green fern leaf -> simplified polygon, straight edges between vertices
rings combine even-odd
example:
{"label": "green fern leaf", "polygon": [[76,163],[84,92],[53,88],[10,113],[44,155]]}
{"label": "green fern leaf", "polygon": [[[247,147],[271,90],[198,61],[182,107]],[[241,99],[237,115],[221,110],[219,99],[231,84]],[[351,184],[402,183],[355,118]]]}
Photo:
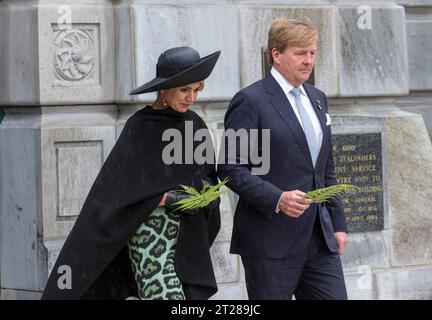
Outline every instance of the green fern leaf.
{"label": "green fern leaf", "polygon": [[199,193],[195,188],[188,186],[180,185],[186,193],[190,194],[191,196],[187,198],[178,201],[173,205],[179,205],[174,211],[180,210],[182,211],[190,209],[201,208],[205,207],[217,198],[228,190],[223,191],[219,191],[220,188],[226,184],[230,180],[226,179],[211,187],[206,182]]}
{"label": "green fern leaf", "polygon": [[350,193],[358,191],[359,189],[358,187],[353,185],[347,184],[339,184],[335,185],[324,188],[317,189],[306,193],[305,197],[312,200],[313,203],[321,203],[329,201],[330,199],[342,194]]}

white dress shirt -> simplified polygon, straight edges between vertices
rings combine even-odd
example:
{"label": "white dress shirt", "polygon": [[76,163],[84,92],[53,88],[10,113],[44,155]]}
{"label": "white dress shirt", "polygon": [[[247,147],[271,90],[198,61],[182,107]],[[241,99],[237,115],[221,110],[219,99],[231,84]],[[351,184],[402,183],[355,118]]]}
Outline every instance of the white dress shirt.
{"label": "white dress shirt", "polygon": [[[322,145],[323,133],[321,125],[317,115],[307,94],[303,86],[304,85],[299,86],[301,93],[301,100],[304,108],[305,108],[308,115],[311,120],[313,127],[319,151]],[[272,67],[270,72],[282,89],[286,96],[293,110],[296,115],[297,119],[302,127],[303,129],[303,125],[298,111],[298,107],[295,102],[295,97],[290,91],[294,88],[276,69]],[[275,212],[277,213],[280,211],[278,202]]]}
{"label": "white dress shirt", "polygon": [[[302,103],[307,112],[308,115],[312,122],[318,146],[318,149],[320,149],[322,144],[323,134],[320,122],[317,115],[307,94],[303,86],[303,85],[299,86],[301,93],[301,97]],[[294,88],[276,69],[272,67],[271,69],[271,73],[280,86],[287,97],[290,104],[301,126],[303,127],[299,113],[295,101],[294,95],[290,91]]]}

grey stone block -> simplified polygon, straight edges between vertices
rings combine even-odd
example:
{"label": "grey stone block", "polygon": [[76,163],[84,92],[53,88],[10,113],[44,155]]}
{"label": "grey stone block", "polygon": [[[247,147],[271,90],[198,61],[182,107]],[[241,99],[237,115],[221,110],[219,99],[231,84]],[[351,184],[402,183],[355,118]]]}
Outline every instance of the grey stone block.
{"label": "grey stone block", "polygon": [[29,126],[19,129],[6,127],[13,127],[13,116],[7,115],[0,127],[0,181],[0,255],[1,283],[2,287],[26,290],[39,290],[40,284],[38,274],[38,256],[39,252],[37,239],[39,207],[37,179],[39,172],[36,160],[39,147],[38,130],[34,129],[40,121],[40,116],[36,113],[33,118],[33,123],[29,123]]}
{"label": "grey stone block", "polygon": [[[338,8],[340,18],[338,27],[339,31],[339,76],[340,96],[368,96],[401,95],[408,93],[408,70],[405,31],[405,19],[403,7],[395,6],[371,7],[365,6],[364,10],[359,11],[359,7],[342,6]],[[370,12],[369,24],[367,19]]]}
{"label": "grey stone block", "polygon": [[228,4],[232,4],[232,0],[216,0],[218,1],[210,0],[118,0],[119,2],[128,3],[140,4],[140,5],[144,4],[153,5],[211,5],[218,4],[223,5]]}
{"label": "grey stone block", "polygon": [[287,6],[283,7],[259,6],[253,6],[249,7],[239,7],[241,36],[240,42],[241,48],[240,52],[241,56],[241,71],[242,87],[247,86],[263,77],[262,62],[262,48],[267,48],[268,35],[268,31],[273,20],[280,17],[310,20],[318,29],[320,39],[318,45],[318,52],[315,70],[315,85],[324,91],[330,96],[335,96],[338,92],[336,50],[336,42],[334,36],[336,32],[336,11],[335,7],[316,6]]}
{"label": "grey stone block", "polygon": [[[46,272],[45,277],[46,277],[45,282],[48,280],[48,276],[50,275],[53,270],[53,268],[62,248],[64,244],[65,240],[44,240],[43,243],[45,250],[44,259],[47,266],[45,270],[44,271]],[[54,271],[57,272],[57,270]]]}
{"label": "grey stone block", "polygon": [[132,33],[133,27],[132,23],[133,19],[129,1],[121,1],[124,3],[118,3],[113,6],[114,9],[115,35],[114,39],[115,43],[114,47],[115,49],[115,99],[117,103],[128,102],[133,100],[129,93],[134,87],[134,76],[133,72],[128,72],[133,66],[134,61],[133,58],[133,48]]}
{"label": "grey stone block", "polygon": [[354,273],[345,273],[344,275],[347,292],[349,300],[371,300],[375,298],[375,279],[372,268],[368,266],[364,266],[359,268],[358,272]]}
{"label": "grey stone block", "polygon": [[230,241],[231,239],[233,223],[233,212],[234,212],[232,204],[233,200],[232,199],[232,191],[225,187],[222,187],[221,190],[227,190],[227,193],[221,195],[220,211],[221,217],[221,227],[220,231],[217,236],[217,241]]}
{"label": "grey stone block", "polygon": [[239,282],[235,283],[228,283],[218,284],[218,292],[209,299],[211,300],[248,300],[248,297],[246,287],[244,282]]}
{"label": "grey stone block", "polygon": [[43,108],[43,115],[41,133],[42,178],[41,179],[43,222],[42,232],[45,238],[56,237],[65,237],[70,231],[92,185],[102,165],[115,143],[115,122],[117,110],[114,106],[99,106],[95,107],[81,106],[73,108],[74,112],[62,113],[69,108]]}
{"label": "grey stone block", "polygon": [[[188,109],[194,112],[199,116],[205,121],[206,121],[205,118],[204,109],[202,101],[197,101]],[[198,99],[200,96],[200,94],[198,94]]]}
{"label": "grey stone block", "polygon": [[1,288],[0,299],[1,300],[40,300],[42,293],[42,292],[35,291],[31,291],[17,290]]}
{"label": "grey stone block", "polygon": [[[205,120],[211,134],[213,143],[216,153],[216,160],[218,155],[223,131],[223,120],[227,104],[219,103],[211,103],[202,107],[200,113],[204,120]],[[220,211],[221,215],[221,229],[217,237],[217,241],[230,241],[232,232],[233,221],[233,217],[237,202],[237,196],[229,189],[223,186],[221,190],[226,191],[221,197]]]}
{"label": "grey stone block", "polygon": [[279,5],[284,6],[284,5],[288,6],[297,5],[301,6],[302,5],[325,5],[334,3],[334,0],[306,0],[308,1],[300,0],[233,0],[235,4],[246,5],[262,5],[260,6],[269,5]]}
{"label": "grey stone block", "polygon": [[424,122],[429,135],[429,137],[432,141],[432,102],[431,105],[419,106],[400,107],[402,111],[403,110],[407,112],[418,114],[422,116]]}
{"label": "grey stone block", "polygon": [[430,284],[432,283],[432,270],[431,266],[424,266],[426,267],[421,267],[402,269],[387,270],[376,272],[377,296],[378,300],[432,300],[432,288]]}
{"label": "grey stone block", "polygon": [[239,269],[239,260],[238,256],[230,254],[229,251],[230,241],[219,242],[221,241],[216,241],[213,245],[211,249],[211,254],[215,273],[218,284],[219,283],[237,282],[240,280]]}
{"label": "grey stone block", "polygon": [[406,25],[409,68],[410,82],[410,90],[432,90],[432,65],[430,62],[430,54],[432,50],[432,21],[407,21]]}
{"label": "grey stone block", "polygon": [[331,118],[332,134],[356,133],[365,132],[363,133],[372,132],[383,132],[385,129],[385,121],[379,117],[378,113],[370,113],[364,112],[360,113],[356,112],[350,108],[345,107],[344,114],[330,114]]}
{"label": "grey stone block", "polygon": [[111,103],[114,99],[114,55],[113,42],[114,30],[113,11],[111,6],[101,5],[77,5],[70,6],[72,19],[69,29],[61,25],[62,15],[58,5],[48,5],[39,7],[39,19],[38,23],[39,41],[39,69],[40,103],[44,105],[82,103]]}
{"label": "grey stone block", "polygon": [[[47,248],[40,238],[43,233],[43,215],[41,193],[40,187],[43,183],[41,179],[41,164],[47,159],[41,159],[41,123],[57,126],[68,116],[60,114],[45,117],[43,108],[8,108],[6,117],[0,126],[0,174],[3,178],[0,182],[0,243],[1,285],[9,289],[28,290],[43,290],[48,276],[48,266],[55,261],[56,255],[50,247]],[[67,195],[63,204],[74,205],[74,200]],[[83,123],[82,116],[75,114],[74,122]],[[59,168],[64,168],[63,172],[67,172],[71,167],[62,167],[65,163],[61,161]],[[49,173],[56,172],[52,167],[48,167]],[[88,120],[93,119],[92,115],[88,114]],[[57,207],[62,210],[66,208],[61,205]],[[68,185],[66,184],[60,187],[57,191]],[[76,177],[75,172],[70,175]],[[51,108],[54,112],[57,108]]]}
{"label": "grey stone block", "polygon": [[429,201],[430,195],[432,191],[430,182],[431,160],[432,152],[430,140],[423,120],[421,116],[403,111],[391,105],[369,104],[371,105],[336,106],[332,108],[332,126],[333,133],[341,133],[363,131],[383,131],[383,150],[384,182],[384,229],[403,227],[431,225],[431,219]]}
{"label": "grey stone block", "polygon": [[[40,4],[35,5],[29,2],[22,3],[10,6],[0,6],[1,29],[8,32],[2,32],[2,43],[6,44],[0,53],[6,57],[7,65],[2,65],[6,71],[1,73],[0,80],[0,87],[5,89],[0,92],[0,103],[11,105],[52,105],[62,103],[68,104],[81,103],[111,103],[114,98],[114,83],[113,16],[111,6],[105,6],[96,4],[60,6],[54,3]],[[72,21],[67,21],[67,17],[71,17]]]}
{"label": "grey stone block", "polygon": [[395,267],[426,264],[432,264],[432,227],[430,224],[429,226],[412,228],[403,228],[391,230],[391,244],[390,248],[391,266]]}
{"label": "grey stone block", "polygon": [[349,233],[349,242],[346,247],[344,255],[341,258],[343,265],[344,271],[357,271],[363,268],[385,268],[389,266],[388,240],[385,234],[381,231],[377,231],[373,232],[353,233]]}
{"label": "grey stone block", "polygon": [[38,18],[37,7],[27,5],[23,6],[6,5],[0,3],[0,36],[0,55],[3,59],[0,59],[0,92],[0,104],[9,105],[15,104],[20,105],[25,105],[32,104],[39,101],[40,94],[38,83],[38,42],[37,27]]}
{"label": "grey stone block", "polygon": [[205,120],[211,134],[213,140],[213,144],[215,149],[218,155],[220,147],[222,137],[224,128],[224,117],[229,103],[210,103],[202,107],[203,119]]}
{"label": "grey stone block", "polygon": [[421,116],[410,113],[393,114],[389,113],[386,120],[388,147],[388,161],[387,166],[388,178],[389,228],[411,228],[432,226],[432,218],[430,202],[430,196],[432,193],[432,144],[423,120]]}
{"label": "grey stone block", "polygon": [[432,6],[432,4],[430,0],[397,0],[396,3],[407,7],[425,7]]}
{"label": "grey stone block", "polygon": [[[229,100],[240,88],[239,70],[237,12],[236,8],[232,6],[201,6],[185,5],[167,6],[133,4],[131,8],[133,20],[133,40],[134,46],[133,59],[135,64],[123,72],[132,74],[135,80],[134,87],[144,84],[155,77],[155,67],[160,54],[171,47],[182,46],[190,46],[196,49],[202,57],[221,49],[221,55],[211,75],[206,81],[205,89],[199,95],[200,100],[212,101]],[[150,101],[155,99],[155,93],[134,96],[135,101]]]}

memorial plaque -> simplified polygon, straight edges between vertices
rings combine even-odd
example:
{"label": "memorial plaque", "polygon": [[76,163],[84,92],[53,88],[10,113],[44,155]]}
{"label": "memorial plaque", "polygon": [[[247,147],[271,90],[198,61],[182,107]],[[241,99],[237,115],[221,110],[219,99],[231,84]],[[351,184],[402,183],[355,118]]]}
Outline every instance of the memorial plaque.
{"label": "memorial plaque", "polygon": [[356,185],[360,190],[354,193],[342,196],[343,203],[347,221],[348,230],[352,232],[382,230],[384,226],[383,186],[382,153],[382,142],[381,133],[361,133],[357,134],[337,134],[332,136],[335,171],[338,182]]}

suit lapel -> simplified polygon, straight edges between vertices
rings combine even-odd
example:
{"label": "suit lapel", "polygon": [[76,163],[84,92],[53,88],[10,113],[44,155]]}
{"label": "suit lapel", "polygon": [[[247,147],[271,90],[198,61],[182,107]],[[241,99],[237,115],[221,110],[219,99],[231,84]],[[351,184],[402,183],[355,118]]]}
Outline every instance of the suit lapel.
{"label": "suit lapel", "polygon": [[274,107],[276,111],[291,131],[300,148],[304,154],[306,158],[312,165],[312,161],[306,137],[302,128],[296,116],[290,103],[282,89],[277,82],[270,73],[269,73],[265,79],[266,90],[269,95],[270,104]]}

